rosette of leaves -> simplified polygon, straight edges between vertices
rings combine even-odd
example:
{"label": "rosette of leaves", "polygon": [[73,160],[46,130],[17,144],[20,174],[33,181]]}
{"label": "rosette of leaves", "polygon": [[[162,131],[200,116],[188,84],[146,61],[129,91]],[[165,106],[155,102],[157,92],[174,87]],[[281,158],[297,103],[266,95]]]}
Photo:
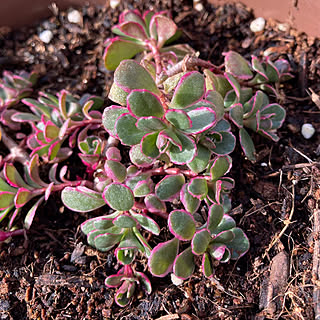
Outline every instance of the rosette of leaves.
{"label": "rosette of leaves", "polygon": [[213,204],[219,204],[223,206],[225,214],[231,209],[231,201],[229,196],[230,192],[234,187],[235,183],[232,178],[225,176],[230,170],[233,162],[229,156],[219,156],[210,161],[209,165],[203,175],[199,175],[193,178],[182,187],[180,191],[180,199],[186,211],[187,211],[193,214],[197,211],[202,201],[204,201],[208,207]]}
{"label": "rosette of leaves", "polygon": [[[72,149],[76,146],[78,133],[81,128],[86,127],[89,129],[94,129],[100,126],[101,120],[101,112],[97,111],[103,106],[103,99],[95,96],[85,95],[79,100],[63,89],[57,96],[46,93],[40,93],[38,100],[27,98],[21,101],[30,108],[30,112],[21,112],[15,111],[11,116],[11,120],[15,122],[28,122],[32,128],[32,132],[27,139],[27,146],[32,150],[31,155],[38,154],[44,161],[52,163],[59,162],[68,158],[72,153]],[[62,147],[65,140],[68,140],[68,147]],[[87,140],[82,135],[82,140]],[[89,154],[92,151],[88,150]]]}
{"label": "rosette of leaves", "polygon": [[152,290],[151,283],[147,276],[143,272],[134,271],[130,265],[126,265],[121,268],[117,274],[107,277],[105,281],[105,286],[112,288],[118,288],[115,295],[115,302],[121,307],[128,305],[131,301],[133,297],[137,285],[143,285],[147,293],[150,294]]}
{"label": "rosette of leaves", "polygon": [[81,152],[77,154],[81,160],[86,167],[88,172],[94,172],[97,168],[98,165],[101,158],[101,154],[104,146],[103,139],[95,135],[88,135],[88,131],[92,126],[88,125],[78,134],[77,141],[78,148]]}
{"label": "rosette of leaves", "polygon": [[[205,142],[204,135],[218,122],[217,113],[222,117],[221,113],[213,103],[205,99],[205,79],[199,72],[193,71],[182,74],[177,79],[171,101],[166,101],[149,72],[135,61],[131,60],[126,60],[121,62],[115,73],[114,81],[109,95],[110,99],[122,105],[106,108],[103,114],[103,125],[110,135],[121,140],[122,144],[132,146],[130,153],[130,160],[137,165],[149,165],[165,153],[174,164],[189,164],[197,157],[196,163],[202,162],[203,171],[209,161],[213,144],[211,139]],[[191,164],[190,168],[196,168],[196,164]],[[139,158],[141,163],[138,163]]]}
{"label": "rosette of leaves", "polygon": [[[174,238],[168,241],[159,244],[153,249],[149,258],[148,264],[150,272],[155,276],[162,277],[172,271],[178,278],[185,279],[192,275],[196,266],[195,261],[195,256],[200,256],[202,260],[202,271],[205,276],[209,277],[213,275],[213,259],[222,262],[226,262],[232,259],[237,259],[244,255],[249,249],[249,242],[247,237],[241,229],[236,227],[236,224],[233,218],[225,214],[222,206],[218,204],[214,204],[209,207],[207,220],[205,224],[198,228],[194,217],[188,212],[184,210],[175,210],[170,213],[168,220],[168,226]],[[179,245],[186,242],[191,242],[189,247],[179,253]]]}
{"label": "rosette of leaves", "polygon": [[[253,55],[251,64],[246,61],[242,56],[235,52],[231,51],[225,54],[225,70],[224,74],[214,74],[209,70],[205,70],[206,78],[206,85],[209,90],[207,99],[219,104],[224,107],[224,112],[228,113],[228,117],[239,129],[239,137],[242,148],[249,160],[255,161],[255,149],[252,139],[244,127],[249,128],[262,135],[275,141],[279,140],[276,131],[281,127],[286,115],[284,108],[276,103],[270,103],[267,93],[272,93],[277,96],[277,92],[273,84],[290,79],[291,77],[288,61],[281,59],[272,63],[268,57],[261,62]],[[224,126],[226,124],[224,118]]]}
{"label": "rosette of leaves", "polygon": [[0,109],[7,108],[18,103],[22,98],[29,96],[32,91],[32,87],[33,87],[37,80],[37,74],[33,72],[30,73],[23,71],[18,74],[14,74],[9,71],[4,71],[2,79],[0,79]]}
{"label": "rosette of leaves", "polygon": [[105,67],[109,70],[115,70],[122,60],[129,59],[144,51],[151,52],[145,58],[149,60],[153,57],[154,59],[158,59],[175,62],[179,59],[183,58],[186,54],[195,52],[189,46],[183,45],[164,46],[172,42],[178,38],[181,33],[177,28],[176,24],[170,19],[168,12],[164,11],[157,13],[148,11],[142,15],[138,10],[126,10],[119,16],[119,24],[112,27],[112,32],[118,36],[107,40],[104,56]]}
{"label": "rosette of leaves", "polygon": [[9,218],[8,227],[8,231],[12,228],[15,218],[20,214],[21,210],[35,198],[37,198],[37,200],[28,211],[24,220],[24,228],[29,229],[32,223],[37,210],[41,203],[48,200],[52,192],[60,191],[65,187],[69,185],[80,185],[82,181],[71,182],[64,177],[67,171],[67,167],[66,166],[61,169],[59,173],[60,182],[56,177],[57,173],[57,163],[50,168],[48,176],[50,183],[47,183],[42,180],[39,175],[39,158],[37,154],[35,154],[24,169],[24,174],[23,178],[13,164],[5,163],[3,170],[0,177],[0,221]]}

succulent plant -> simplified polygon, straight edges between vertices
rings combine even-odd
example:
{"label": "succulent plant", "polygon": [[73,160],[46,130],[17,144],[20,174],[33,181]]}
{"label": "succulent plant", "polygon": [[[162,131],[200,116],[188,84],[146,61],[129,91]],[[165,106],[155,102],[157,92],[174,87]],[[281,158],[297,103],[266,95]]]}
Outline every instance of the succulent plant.
{"label": "succulent plant", "polygon": [[[23,235],[24,229],[15,230],[16,218],[29,202],[33,205],[26,214],[24,227],[29,230],[38,206],[54,192],[61,192],[62,203],[72,211],[84,213],[98,211],[102,216],[96,215],[81,224],[81,230],[86,235],[88,244],[102,252],[113,251],[121,268],[116,274],[108,276],[105,281],[106,286],[117,288],[114,301],[120,306],[126,306],[132,301],[136,288],[143,283],[147,293],[151,293],[151,283],[144,273],[137,271],[136,256],[145,257],[152,276],[162,277],[171,272],[182,280],[190,277],[196,268],[200,268],[206,277],[214,276],[214,265],[242,257],[249,249],[248,238],[228,213],[231,208],[231,193],[236,181],[227,176],[232,166],[231,154],[235,148],[237,134],[245,156],[251,161],[255,160],[254,140],[248,132],[252,131],[278,142],[277,132],[286,117],[285,109],[277,103],[279,82],[292,78],[288,62],[282,59],[273,62],[268,58],[259,59],[253,55],[250,62],[234,51],[225,52],[224,65],[218,66],[203,60],[187,45],[167,45],[178,37],[179,31],[167,12],[154,13],[149,11],[142,15],[136,9],[121,13],[119,24],[111,29],[118,36],[108,40],[104,58],[106,68],[115,71],[109,97],[116,104],[103,108],[103,99],[85,94],[80,100],[64,90],[55,95],[40,92],[38,99],[22,99],[31,112],[4,109],[1,115],[4,124],[17,131],[20,122],[30,123],[32,132],[17,148],[30,151],[30,160],[25,159],[24,176],[20,174],[8,157],[3,159],[4,167],[0,177],[0,221],[7,222],[7,227],[0,231],[0,242],[14,235]],[[0,102],[5,106],[11,106],[28,93],[33,82],[33,74],[17,77],[7,73],[5,81],[15,88],[6,91],[0,87]],[[86,179],[79,176],[75,182],[65,179],[68,168],[63,165],[56,179],[58,163],[67,159],[77,147],[78,155],[86,169]],[[39,178],[40,157],[45,164],[50,163],[49,184]],[[159,241],[163,227],[173,236]]]}
{"label": "succulent plant", "polygon": [[2,79],[0,81],[0,109],[7,108],[12,106],[19,102],[23,98],[29,96],[32,91],[32,87],[33,87],[37,80],[37,74],[33,72],[29,73],[23,71],[18,74],[14,74],[9,71],[4,71]]}
{"label": "succulent plant", "polygon": [[[75,99],[71,94],[63,90],[56,96],[41,92],[39,95],[38,101],[30,98],[23,99],[22,102],[30,108],[30,112],[23,112],[15,111],[11,113],[11,123],[28,122],[32,128],[32,132],[27,138],[27,147],[32,150],[31,155],[37,154],[47,162],[53,163],[65,160],[72,154],[72,150],[77,142],[77,135],[82,128],[85,128],[82,133],[79,143],[82,149],[82,154],[86,154],[86,150],[92,153],[91,148],[86,149],[84,145],[86,138],[83,133],[98,128],[101,123],[101,112],[97,111],[103,106],[103,100],[95,96],[85,95],[79,100]],[[67,138],[69,147],[62,146]]]}
{"label": "succulent plant", "polygon": [[117,36],[106,41],[106,47],[104,55],[104,59],[105,67],[109,70],[115,70],[121,61],[132,58],[138,54],[147,51],[151,52],[143,58],[147,61],[152,59],[160,61],[163,65],[168,62],[172,64],[176,62],[187,54],[195,52],[189,46],[185,45],[176,45],[164,47],[165,45],[169,44],[178,38],[181,33],[166,10],[155,14],[153,11],[146,11],[143,15],[137,10],[126,10],[119,16],[119,24],[112,27],[112,32],[116,34]]}

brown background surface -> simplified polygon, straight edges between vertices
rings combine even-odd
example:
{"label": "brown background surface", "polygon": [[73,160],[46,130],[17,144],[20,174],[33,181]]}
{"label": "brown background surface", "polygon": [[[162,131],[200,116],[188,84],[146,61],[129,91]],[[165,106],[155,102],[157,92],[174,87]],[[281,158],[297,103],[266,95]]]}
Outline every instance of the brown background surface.
{"label": "brown background surface", "polygon": [[[311,36],[320,36],[320,0],[242,0],[243,3],[254,9],[255,15],[267,18],[271,17],[279,21],[290,23],[290,25],[299,30],[307,33]],[[12,27],[18,27],[35,22],[40,18],[50,15],[50,11],[47,7],[54,1],[50,0],[0,0],[0,25],[7,25]],[[87,0],[54,0],[59,8],[65,8],[69,6],[75,6],[84,4]],[[108,3],[108,0],[90,0],[91,3],[104,4]],[[208,0],[213,3],[220,3],[231,2],[231,0]]]}

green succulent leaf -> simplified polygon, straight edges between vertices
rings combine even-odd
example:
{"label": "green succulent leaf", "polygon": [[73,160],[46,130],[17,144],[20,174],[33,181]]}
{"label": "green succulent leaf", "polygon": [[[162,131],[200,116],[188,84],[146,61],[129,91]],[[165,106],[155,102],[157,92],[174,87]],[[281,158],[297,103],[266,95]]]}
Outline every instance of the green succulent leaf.
{"label": "green succulent leaf", "polygon": [[216,230],[217,226],[221,223],[224,215],[224,211],[222,206],[217,204],[212,204],[214,205],[210,206],[208,214],[207,229],[209,230],[211,234],[213,234],[217,232]]}
{"label": "green succulent leaf", "polygon": [[149,167],[154,161],[155,160],[147,156],[141,151],[140,144],[138,144],[131,147],[129,154],[131,162],[138,167]]}
{"label": "green succulent leaf", "polygon": [[176,257],[175,262],[174,260],[173,271],[174,273],[178,278],[185,279],[189,278],[193,273],[195,268],[194,257],[194,256],[191,250],[191,247],[190,247],[186,249]]}
{"label": "green succulent leaf", "polygon": [[119,182],[123,182],[126,178],[127,173],[126,172],[126,168],[124,165],[117,161],[111,160],[107,160],[105,161],[105,165],[104,167],[107,174],[109,178],[110,178],[114,181]]}
{"label": "green succulent leaf", "polygon": [[151,116],[161,118],[164,114],[164,110],[162,105],[159,99],[156,95],[151,92],[147,90],[134,90],[128,95],[127,102],[127,106],[130,112],[133,116],[140,117],[149,117]]}
{"label": "green succulent leaf", "polygon": [[202,264],[202,270],[203,274],[207,277],[211,277],[213,274],[213,270],[211,261],[210,257],[208,253],[206,253],[203,255]]}
{"label": "green succulent leaf", "polygon": [[256,160],[255,155],[255,149],[254,144],[250,136],[247,131],[243,128],[240,128],[239,132],[240,138],[240,143],[243,150],[246,156],[250,161],[254,161]]}
{"label": "green succulent leaf", "polygon": [[187,211],[193,214],[198,210],[201,201],[192,195],[191,194],[188,190],[186,183],[182,188],[180,192],[180,199],[183,204],[183,205],[186,210]]}
{"label": "green succulent leaf", "polygon": [[163,243],[158,244],[152,251],[148,263],[150,271],[154,276],[163,277],[167,275],[172,269],[173,264],[178,252],[179,242],[178,238],[173,238],[173,239]]}
{"label": "green succulent leaf", "polygon": [[[109,95],[110,99],[122,105],[126,105],[126,100],[127,96],[132,90],[139,89],[145,89],[159,95],[160,93],[158,88],[149,72],[144,68],[140,64],[133,60],[123,60],[119,65],[116,70],[114,74],[114,84],[112,85],[111,92]],[[116,84],[117,88],[114,92],[112,89]],[[122,100],[125,98],[125,101]]]}
{"label": "green succulent leaf", "polygon": [[210,168],[210,175],[212,180],[215,181],[219,179],[221,177],[228,173],[231,168],[232,163],[232,159],[228,156],[219,156],[221,157],[217,157],[213,162]]}
{"label": "green succulent leaf", "polygon": [[196,228],[195,221],[191,214],[186,211],[182,210],[175,210],[170,213],[170,214],[168,218],[168,226],[170,230],[170,231],[174,236],[180,240],[186,241],[187,240],[191,240],[195,232]]}
{"label": "green succulent leaf", "polygon": [[205,92],[205,81],[203,76],[199,72],[194,71],[186,73],[180,80],[175,90],[171,103],[171,107],[175,109],[182,109],[196,102],[202,98]]}
{"label": "green succulent leaf", "polygon": [[234,228],[230,230],[234,233],[234,239],[230,242],[227,245],[231,252],[231,259],[237,259],[241,257],[249,250],[250,244],[248,239],[242,229],[238,228]]}
{"label": "green succulent leaf", "polygon": [[155,188],[155,193],[157,197],[161,200],[169,200],[177,194],[181,189],[185,181],[184,175],[180,174],[176,174],[178,175],[169,175],[164,178],[159,182],[157,184]]}
{"label": "green succulent leaf", "polygon": [[133,115],[127,114],[122,114],[117,120],[115,126],[117,134],[122,143],[126,145],[135,145],[140,143],[143,137],[146,133],[146,132],[139,130],[136,125],[137,119],[132,116]]}
{"label": "green succulent leaf", "polygon": [[179,129],[183,130],[191,128],[192,122],[190,118],[187,114],[187,113],[182,110],[176,109],[178,110],[170,109],[169,109],[166,113],[165,117],[170,123],[178,129]]}
{"label": "green succulent leaf", "polygon": [[101,195],[101,194],[85,187],[79,187],[74,188],[70,187],[67,187],[63,189],[61,196],[62,201],[64,205],[73,211],[80,212],[87,212],[92,211],[101,207],[106,204]]}
{"label": "green succulent leaf", "polygon": [[192,178],[188,185],[188,191],[195,197],[201,200],[203,200],[206,196],[208,192],[208,189],[207,182],[204,178],[199,177],[199,178]]}
{"label": "green succulent leaf", "polygon": [[253,75],[249,67],[249,65],[247,61],[239,54],[238,53],[233,51],[228,51],[230,52],[224,53],[225,57],[225,67],[226,71],[230,73],[234,76],[238,78],[243,80],[247,80],[253,77]]}
{"label": "green succulent leaf", "polygon": [[113,224],[117,227],[122,228],[132,228],[136,226],[136,221],[132,217],[125,215],[120,215],[113,220]]}
{"label": "green succulent leaf", "polygon": [[142,131],[149,132],[159,131],[165,129],[166,127],[166,126],[162,120],[156,117],[143,117],[139,118],[136,124],[137,128]]}
{"label": "green succulent leaf", "polygon": [[122,211],[127,211],[131,209],[133,207],[134,203],[134,197],[132,191],[126,186],[122,184],[118,183],[112,183],[105,188],[103,192],[103,197],[105,201],[109,206],[115,210]]}
{"label": "green succulent leaf", "polygon": [[111,106],[107,108],[106,107],[103,113],[102,119],[102,123],[104,127],[112,136],[116,137],[116,133],[117,135],[115,128],[116,121],[120,115],[127,113],[128,111],[127,109],[119,106]]}
{"label": "green succulent leaf", "polygon": [[230,107],[229,114],[230,118],[234,123],[236,126],[240,128],[243,127],[243,108],[242,104],[238,103],[240,104],[234,104],[234,105]]}
{"label": "green succulent leaf", "polygon": [[193,238],[191,243],[192,251],[195,255],[202,255],[206,251],[209,244],[211,240],[211,236],[209,232],[205,229],[202,229],[194,234]]}
{"label": "green succulent leaf", "polygon": [[133,57],[140,52],[144,51],[144,46],[133,42],[118,38],[114,38],[117,40],[113,40],[107,47],[103,59],[104,57],[104,62],[106,69],[112,71],[116,69],[120,63],[122,61],[125,59],[129,59]]}
{"label": "green succulent leaf", "polygon": [[104,234],[100,234],[95,237],[94,240],[95,247],[99,250],[104,250],[108,249],[108,250],[119,242],[122,237],[122,234],[116,234],[106,233]]}
{"label": "green succulent leaf", "polygon": [[150,133],[145,135],[142,140],[141,143],[141,151],[148,157],[153,158],[157,158],[159,155],[160,154],[156,144],[158,136],[159,133],[157,132],[153,133]]}
{"label": "green succulent leaf", "polygon": [[200,144],[198,144],[197,147],[197,154],[193,160],[189,163],[187,164],[188,166],[193,172],[198,173],[199,173],[205,170],[208,165],[211,155],[211,153],[209,149]]}
{"label": "green succulent leaf", "polygon": [[167,152],[169,156],[171,161],[176,164],[185,164],[189,163],[195,158],[197,150],[196,149],[196,145],[193,139],[182,133],[178,132],[176,132],[177,138],[178,136],[180,143],[181,141],[181,148],[173,144],[171,144]]}
{"label": "green succulent leaf", "polygon": [[147,216],[142,214],[138,214],[133,212],[131,212],[132,217],[136,219],[141,226],[141,227],[150,232],[156,235],[159,235],[160,231],[160,228],[156,222],[151,218]]}

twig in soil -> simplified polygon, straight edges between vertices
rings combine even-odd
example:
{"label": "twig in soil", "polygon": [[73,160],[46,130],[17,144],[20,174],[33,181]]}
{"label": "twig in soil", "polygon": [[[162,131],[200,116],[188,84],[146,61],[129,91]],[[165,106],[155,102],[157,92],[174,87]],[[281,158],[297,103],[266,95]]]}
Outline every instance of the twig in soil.
{"label": "twig in soil", "polygon": [[168,320],[179,319],[179,315],[177,314],[170,314],[172,315],[168,315],[162,316],[156,319],[157,320]]}
{"label": "twig in soil", "polygon": [[306,88],[306,91],[311,98],[312,100],[316,105],[320,110],[320,99],[319,95],[314,92],[312,88],[311,90],[310,86],[307,90]]}
{"label": "twig in soil", "polygon": [[284,226],[280,233],[274,238],[272,242],[271,242],[263,255],[263,258],[266,258],[265,257],[274,245],[278,242],[285,232],[289,226],[292,222],[292,218],[295,210],[294,200],[295,202],[295,187],[293,183],[292,185],[292,194],[291,192],[292,199],[292,203],[290,213],[288,219],[284,220]]}
{"label": "twig in soil", "polygon": [[316,206],[317,207],[313,210],[314,228],[314,241],[313,258],[312,279],[314,284],[313,297],[315,317],[316,320],[320,320],[320,211],[318,207],[318,203],[317,201]]}

